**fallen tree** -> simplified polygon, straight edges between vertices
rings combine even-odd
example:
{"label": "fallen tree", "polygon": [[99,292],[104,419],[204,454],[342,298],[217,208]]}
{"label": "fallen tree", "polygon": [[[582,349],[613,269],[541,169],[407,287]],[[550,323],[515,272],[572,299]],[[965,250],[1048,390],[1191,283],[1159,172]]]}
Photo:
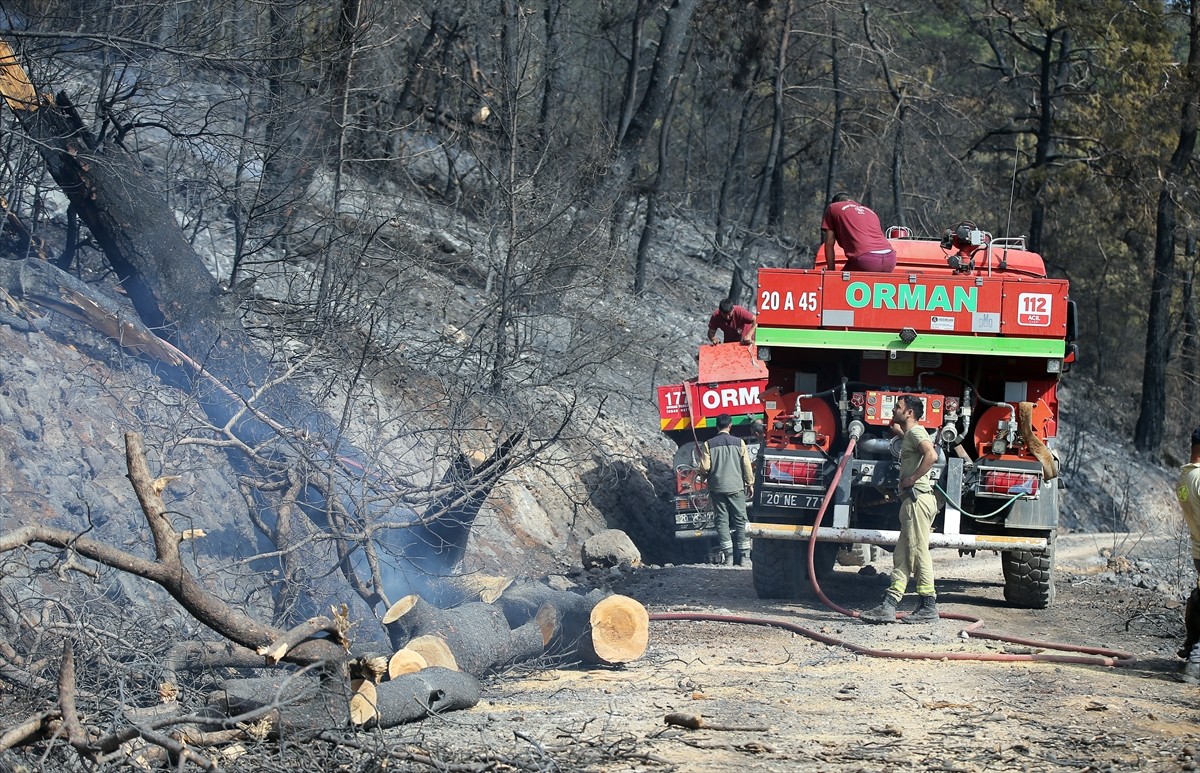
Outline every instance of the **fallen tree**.
{"label": "fallen tree", "polygon": [[[120,145],[93,137],[65,92],[44,96],[35,88],[7,44],[0,42],[0,93],[37,148],[47,168],[103,252],[139,318],[129,320],[119,305],[46,263],[31,258],[9,272],[12,294],[42,300],[50,307],[79,319],[159,364],[164,379],[195,396],[242,479],[249,512],[262,538],[259,548],[273,563],[261,565],[264,578],[275,577],[276,619],[297,622],[320,609],[303,584],[315,560],[336,568],[367,606],[385,606],[417,586],[433,593],[428,577],[450,576],[457,570],[473,522],[489,491],[514,463],[520,432],[498,442],[492,455],[476,466],[459,453],[436,486],[394,480],[371,466],[366,455],[345,439],[341,424],[297,387],[287,368],[264,357],[244,328],[237,309],[184,237],[165,198],[137,160]],[[9,212],[5,223],[15,245],[29,243],[14,216]],[[314,542],[330,545],[328,558],[312,551]],[[312,528],[304,528],[292,513],[303,513]]]}

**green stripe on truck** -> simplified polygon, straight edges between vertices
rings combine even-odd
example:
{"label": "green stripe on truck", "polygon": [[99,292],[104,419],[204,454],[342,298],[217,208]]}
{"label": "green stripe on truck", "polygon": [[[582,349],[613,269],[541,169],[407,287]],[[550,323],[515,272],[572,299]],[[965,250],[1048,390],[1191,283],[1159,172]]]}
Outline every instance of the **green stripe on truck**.
{"label": "green stripe on truck", "polygon": [[756,346],[781,346],[801,348],[852,349],[867,350],[889,350],[951,354],[975,354],[1029,357],[1062,358],[1065,353],[1065,342],[1060,339],[1009,338],[997,336],[974,336],[920,333],[911,344],[905,344],[896,333],[884,332],[810,330],[805,329],[758,327],[755,332]]}

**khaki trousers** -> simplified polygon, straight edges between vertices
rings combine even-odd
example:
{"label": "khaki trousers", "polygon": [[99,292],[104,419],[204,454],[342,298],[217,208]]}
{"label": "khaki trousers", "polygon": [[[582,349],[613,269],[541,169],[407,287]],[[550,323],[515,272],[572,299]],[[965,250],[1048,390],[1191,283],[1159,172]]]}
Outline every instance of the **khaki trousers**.
{"label": "khaki trousers", "polygon": [[915,580],[917,593],[924,596],[935,595],[932,565],[929,549],[929,540],[933,521],[937,512],[937,499],[931,492],[904,498],[901,504],[899,513],[900,535],[893,557],[894,566],[887,594],[898,602],[906,591],[910,576]]}

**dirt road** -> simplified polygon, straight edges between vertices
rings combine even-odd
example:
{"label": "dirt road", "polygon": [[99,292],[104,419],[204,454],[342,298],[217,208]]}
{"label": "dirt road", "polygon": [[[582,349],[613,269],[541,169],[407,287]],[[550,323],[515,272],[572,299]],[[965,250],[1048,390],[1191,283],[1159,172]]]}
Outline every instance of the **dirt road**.
{"label": "dirt road", "polygon": [[[960,557],[949,551],[934,551],[942,611],[981,615],[988,629],[1031,638],[1128,650],[1139,659],[1132,668],[1037,663],[984,663],[867,658],[775,628],[727,623],[653,622],[650,647],[644,659],[618,670],[514,672],[488,683],[484,702],[472,710],[414,727],[417,744],[461,759],[485,749],[500,758],[540,761],[546,770],[821,771],[945,770],[949,771],[1192,770],[1200,741],[1200,688],[1174,680],[1181,615],[1177,602],[1158,592],[1103,581],[1100,551],[1112,537],[1066,536],[1060,541],[1058,599],[1050,610],[1031,612],[1003,606],[998,556]],[[652,612],[690,611],[778,618],[863,645],[896,650],[1022,653],[1029,649],[961,637],[962,623],[944,620],[928,626],[872,626],[838,615],[816,603],[768,603],[755,598],[749,571],[721,566],[643,568],[614,583],[613,590],[641,599]],[[875,564],[881,574],[866,577],[856,568],[840,567],[822,587],[837,602],[857,609],[878,602],[891,564],[886,556]],[[664,724],[665,715],[676,712],[701,716],[706,723],[741,728],[690,730]]]}

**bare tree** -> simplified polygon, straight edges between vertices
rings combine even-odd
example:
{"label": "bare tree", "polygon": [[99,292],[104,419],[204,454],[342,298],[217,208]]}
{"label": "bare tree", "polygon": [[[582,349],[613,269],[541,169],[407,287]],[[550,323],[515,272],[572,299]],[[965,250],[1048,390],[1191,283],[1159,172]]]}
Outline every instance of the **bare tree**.
{"label": "bare tree", "polygon": [[1195,197],[1188,172],[1194,169],[1194,154],[1200,121],[1200,5],[1192,0],[1187,3],[1186,17],[1188,22],[1188,53],[1181,98],[1179,126],[1175,150],[1161,168],[1161,184],[1157,205],[1153,270],[1146,337],[1146,354],[1143,372],[1141,401],[1134,437],[1135,446],[1143,452],[1158,453],[1162,444],[1166,411],[1167,367],[1171,354],[1171,310],[1176,282],[1176,240],[1182,201]]}

